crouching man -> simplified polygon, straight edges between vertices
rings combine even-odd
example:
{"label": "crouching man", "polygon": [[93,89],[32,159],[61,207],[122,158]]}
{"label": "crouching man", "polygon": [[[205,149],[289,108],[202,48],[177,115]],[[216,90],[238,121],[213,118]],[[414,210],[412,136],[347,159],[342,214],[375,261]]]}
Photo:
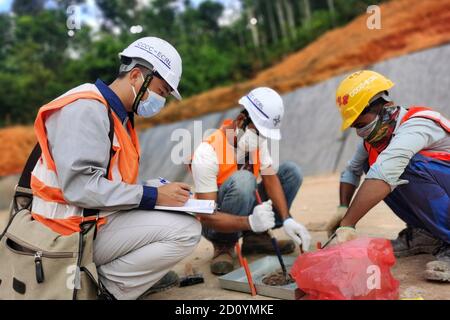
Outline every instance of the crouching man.
{"label": "crouching man", "polygon": [[[221,211],[237,216],[250,217],[257,204],[256,190],[263,202],[270,199],[276,213],[276,227],[283,226],[284,230],[294,241],[290,240],[279,241],[280,251],[285,254],[293,252],[296,244],[302,245],[304,250],[308,249],[310,242],[310,236],[306,228],[291,217],[289,210],[302,182],[302,177],[299,167],[291,162],[281,163],[277,173],[272,166],[273,162],[268,149],[267,139],[281,140],[280,127],[284,111],[282,99],[273,89],[262,87],[253,90],[238,101],[245,108],[234,120],[230,119],[224,121],[221,127],[198,146],[194,153],[191,166],[197,199],[215,199]],[[203,227],[203,235],[214,245],[214,255],[210,265],[212,274],[221,275],[233,271],[233,247],[243,234],[243,243],[242,250],[244,254],[259,253],[275,254],[269,235],[260,231],[254,224],[252,219],[248,219],[254,232],[235,232],[227,233],[219,232],[215,223]],[[258,184],[257,180],[260,175],[263,181]]]}
{"label": "crouching man", "polygon": [[[344,242],[356,237],[355,225],[370,209],[383,200],[407,226],[392,243],[395,255],[399,258],[424,253],[434,254],[436,260],[427,264],[425,275],[428,280],[450,281],[450,122],[445,117],[429,108],[412,106],[408,109],[395,105],[387,93],[395,84],[382,75],[372,71],[360,71],[349,76],[342,82],[337,91],[337,103],[343,118],[342,130],[352,127],[362,139],[355,154],[342,174],[340,188],[341,207],[328,228],[331,233],[336,226],[340,226],[336,231],[338,242]],[[351,200],[359,184],[361,176],[365,171],[367,175],[352,202]]]}

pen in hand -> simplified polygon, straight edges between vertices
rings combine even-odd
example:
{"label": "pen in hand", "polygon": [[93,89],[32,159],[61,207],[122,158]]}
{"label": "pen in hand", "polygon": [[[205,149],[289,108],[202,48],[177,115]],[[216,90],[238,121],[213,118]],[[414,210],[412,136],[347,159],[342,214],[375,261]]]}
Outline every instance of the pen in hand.
{"label": "pen in hand", "polygon": [[[168,184],[171,183],[171,182],[162,177],[157,178],[159,179],[160,183],[164,184]],[[190,196],[193,196],[193,194],[190,190],[189,192]]]}

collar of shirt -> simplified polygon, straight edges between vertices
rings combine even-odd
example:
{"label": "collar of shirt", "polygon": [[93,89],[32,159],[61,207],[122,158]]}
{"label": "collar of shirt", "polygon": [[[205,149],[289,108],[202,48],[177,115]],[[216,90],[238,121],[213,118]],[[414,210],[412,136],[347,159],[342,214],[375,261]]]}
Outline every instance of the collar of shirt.
{"label": "collar of shirt", "polygon": [[396,125],[395,129],[394,130],[393,134],[396,134],[401,124],[401,122],[403,118],[406,114],[408,110],[406,108],[400,107],[400,110]]}
{"label": "collar of shirt", "polygon": [[133,125],[134,119],[134,113],[128,113],[125,108],[123,104],[117,95],[109,87],[106,83],[99,79],[97,79],[95,83],[96,86],[100,92],[107,101],[109,105],[116,114],[120,118],[121,122],[125,124],[128,119],[130,120]]}

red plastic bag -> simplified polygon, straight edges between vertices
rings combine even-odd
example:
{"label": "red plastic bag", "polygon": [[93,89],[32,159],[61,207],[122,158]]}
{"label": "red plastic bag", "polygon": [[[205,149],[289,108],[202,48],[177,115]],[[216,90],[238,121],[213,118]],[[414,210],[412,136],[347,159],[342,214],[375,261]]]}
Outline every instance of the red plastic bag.
{"label": "red plastic bag", "polygon": [[347,300],[351,299],[358,300],[368,299],[379,300],[399,298],[399,281],[392,276],[390,269],[395,263],[395,259],[390,241],[385,239],[371,238],[359,238],[348,242],[313,252],[300,255],[295,262],[291,270],[291,274],[296,281],[298,287],[308,295],[308,299],[317,300]]}

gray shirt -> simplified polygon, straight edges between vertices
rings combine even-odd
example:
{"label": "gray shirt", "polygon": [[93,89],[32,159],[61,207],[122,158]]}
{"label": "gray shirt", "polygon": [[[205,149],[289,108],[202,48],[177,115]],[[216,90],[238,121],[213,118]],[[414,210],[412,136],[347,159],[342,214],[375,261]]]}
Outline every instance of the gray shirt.
{"label": "gray shirt", "polygon": [[[450,135],[439,124],[432,120],[423,118],[412,118],[400,125],[401,120],[408,110],[401,108],[400,114],[393,135],[393,137],[387,148],[379,155],[376,161],[370,168],[365,179],[375,179],[382,180],[389,184],[392,190],[399,185],[408,183],[408,181],[400,179],[400,177],[414,155],[423,150],[431,151],[446,152],[450,153]],[[368,154],[364,147],[364,143],[362,140],[358,145],[356,152],[353,157],[348,163],[341,175],[341,182],[343,182],[359,186],[361,176],[364,172],[364,168],[368,163]]]}
{"label": "gray shirt", "polygon": [[107,110],[103,104],[98,101],[92,100],[80,99],[51,114],[45,122],[50,150],[57,169],[58,181],[62,189],[65,199],[71,204],[85,208],[94,208],[102,210],[113,211],[132,209],[138,207],[143,196],[143,185],[133,185],[118,181],[111,181],[106,178],[106,172],[110,156],[109,121]]}

